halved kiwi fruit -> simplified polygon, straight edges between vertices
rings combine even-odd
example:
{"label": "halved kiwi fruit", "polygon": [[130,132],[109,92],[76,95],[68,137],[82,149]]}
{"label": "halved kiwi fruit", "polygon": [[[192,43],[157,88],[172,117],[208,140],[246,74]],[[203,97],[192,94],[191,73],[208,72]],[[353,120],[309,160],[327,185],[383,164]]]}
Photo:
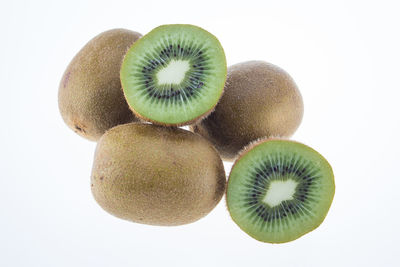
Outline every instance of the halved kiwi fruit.
{"label": "halved kiwi fruit", "polygon": [[308,146],[292,141],[275,139],[260,141],[244,150],[233,166],[228,182],[227,191],[227,206],[232,218],[241,229],[254,238],[260,241],[272,243],[281,243],[294,240],[318,227],[326,216],[332,202],[335,190],[334,177],[332,169],[328,162],[317,152]]}
{"label": "halved kiwi fruit", "polygon": [[168,126],[178,126],[190,124],[209,114],[214,108],[221,96],[226,78],[227,71],[225,54],[221,45],[214,35],[196,26],[175,24],[177,25],[164,25],[156,28],[144,36],[129,49],[123,61],[120,74],[121,81],[125,96],[130,107],[138,117],[156,124]]}
{"label": "halved kiwi fruit", "polygon": [[223,163],[214,147],[204,138],[189,131],[173,127],[165,127],[148,124],[129,123],[112,128],[101,137],[97,145],[91,178],[93,195],[101,207],[110,213],[120,218],[139,223],[154,225],[179,225],[194,222],[209,213],[217,204],[224,194],[226,181]]}

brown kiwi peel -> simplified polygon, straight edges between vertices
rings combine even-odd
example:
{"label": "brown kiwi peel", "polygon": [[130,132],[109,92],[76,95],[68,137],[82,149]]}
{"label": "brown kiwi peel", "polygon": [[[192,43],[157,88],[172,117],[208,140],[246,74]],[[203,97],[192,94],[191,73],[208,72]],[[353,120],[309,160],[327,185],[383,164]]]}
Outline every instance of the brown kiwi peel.
{"label": "brown kiwi peel", "polygon": [[223,164],[215,148],[201,136],[179,128],[157,126],[149,124],[130,123],[112,128],[99,140],[96,150],[91,179],[93,196],[103,209],[120,218],[135,222],[153,225],[180,225],[194,222],[209,213],[221,199],[225,191],[226,179]]}
{"label": "brown kiwi peel", "polygon": [[203,136],[213,143],[223,159],[231,161],[235,158],[240,150],[251,142],[260,138],[269,137],[273,136],[287,138],[291,136],[296,130],[300,124],[303,116],[303,102],[302,97],[295,83],[288,73],[282,69],[272,64],[262,61],[249,61],[230,66],[228,69],[227,81],[225,86],[224,93],[214,112],[199,123],[191,126],[193,131]]}
{"label": "brown kiwi peel", "polygon": [[63,119],[70,128],[80,135],[90,140],[95,141],[99,139],[107,130],[117,125],[138,120],[131,111],[127,104],[123,94],[119,77],[119,73],[122,60],[126,52],[133,43],[141,37],[140,33],[124,29],[112,29],[96,36],[85,45],[72,60],[65,71],[60,84],[58,97],[59,109]]}

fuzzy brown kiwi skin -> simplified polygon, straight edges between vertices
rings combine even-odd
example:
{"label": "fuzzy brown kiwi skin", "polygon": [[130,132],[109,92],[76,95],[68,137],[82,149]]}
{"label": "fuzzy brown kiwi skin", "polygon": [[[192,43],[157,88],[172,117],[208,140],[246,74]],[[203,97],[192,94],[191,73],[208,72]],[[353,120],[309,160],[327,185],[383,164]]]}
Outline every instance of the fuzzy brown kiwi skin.
{"label": "fuzzy brown kiwi skin", "polygon": [[191,126],[191,130],[203,136],[213,143],[224,160],[233,161],[240,150],[251,142],[260,138],[266,137],[277,136],[287,138],[293,134],[301,123],[304,108],[302,97],[295,83],[288,73],[282,69],[272,64],[262,61],[247,61],[229,67],[225,86],[224,93],[214,111],[205,119]]}
{"label": "fuzzy brown kiwi skin", "polygon": [[[251,142],[251,143],[246,146],[240,151],[237,154],[231,169],[231,171],[240,160],[243,157],[255,147],[260,144],[263,143],[271,141],[282,140],[291,142],[296,143],[301,143],[296,141],[286,139],[286,138],[273,137],[271,138],[260,138]],[[322,219],[320,223],[313,228],[306,232],[302,235],[297,237],[297,238],[285,241],[279,242],[266,242],[263,240],[254,235],[250,236],[260,242],[276,244],[287,243],[298,239],[311,232],[320,226],[325,219],[327,215],[326,213],[323,219]],[[239,227],[245,233],[249,235],[250,235],[247,231],[240,226],[231,215],[230,211],[229,213],[229,208],[227,200],[229,181],[231,174],[230,174],[226,185],[225,196],[225,205],[231,218]],[[331,204],[333,202],[333,198],[335,193],[335,181],[333,180],[334,191],[333,192],[332,198],[330,200]],[[309,148],[313,150],[317,153],[323,158],[325,159],[321,154],[310,147]],[[332,168],[331,171],[333,173]]]}
{"label": "fuzzy brown kiwi skin", "polygon": [[128,123],[128,124],[116,126],[105,133],[98,142],[91,177],[91,187],[94,198],[103,209],[117,217],[134,222],[152,225],[171,226],[191,223],[203,217],[211,211],[221,199],[225,191],[226,179],[222,161],[214,147],[204,138],[189,131],[177,128],[157,126],[152,124]]}
{"label": "fuzzy brown kiwi skin", "polygon": [[96,141],[109,129],[117,125],[140,120],[130,111],[123,94],[119,77],[119,73],[122,60],[129,47],[142,36],[140,33],[124,29],[112,29],[99,34],[87,43],[76,55],[72,60],[65,71],[61,80],[59,87],[58,97],[59,109],[64,121],[73,131],[89,140]]}

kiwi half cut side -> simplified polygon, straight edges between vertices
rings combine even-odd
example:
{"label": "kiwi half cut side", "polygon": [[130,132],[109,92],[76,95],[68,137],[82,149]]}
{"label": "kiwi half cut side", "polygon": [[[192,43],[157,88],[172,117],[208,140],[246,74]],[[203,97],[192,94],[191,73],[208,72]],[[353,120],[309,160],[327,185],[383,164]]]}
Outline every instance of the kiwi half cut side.
{"label": "kiwi half cut side", "polygon": [[191,25],[174,24],[176,25],[164,25],[156,28],[144,36],[133,45],[126,54],[121,67],[120,77],[125,97],[131,109],[138,117],[156,124],[168,126],[179,126],[191,124],[206,116],[214,109],[222,94],[227,72],[226,59],[222,46],[215,36],[201,28]]}
{"label": "kiwi half cut side", "polygon": [[245,150],[235,163],[230,174],[227,189],[227,204],[231,217],[240,228],[252,237],[260,241],[271,243],[282,243],[292,241],[317,228],[325,218],[333,200],[335,188],[333,171],[329,163],[317,152],[308,146],[292,141],[275,139],[260,141]]}

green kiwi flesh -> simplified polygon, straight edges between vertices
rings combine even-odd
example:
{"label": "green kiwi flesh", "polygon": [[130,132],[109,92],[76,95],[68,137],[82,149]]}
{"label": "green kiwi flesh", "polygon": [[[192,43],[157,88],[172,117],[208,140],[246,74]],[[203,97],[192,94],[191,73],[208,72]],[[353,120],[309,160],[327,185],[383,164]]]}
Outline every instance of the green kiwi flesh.
{"label": "green kiwi flesh", "polygon": [[61,115],[66,124],[74,131],[80,135],[92,141],[96,141],[103,135],[105,131],[117,125],[138,120],[129,108],[125,100],[122,90],[119,75],[121,63],[126,52],[131,45],[142,36],[139,33],[124,29],[113,29],[99,34],[87,43],[77,54],[70,63],[64,73],[59,86],[58,102]]}
{"label": "green kiwi flesh", "polygon": [[190,127],[193,131],[205,137],[212,142],[220,153],[223,159],[231,161],[235,158],[240,150],[251,142],[260,138],[267,137],[289,137],[293,134],[300,124],[303,114],[303,104],[302,97],[295,83],[288,73],[276,66],[263,61],[249,61],[230,66],[228,69],[227,79],[223,95],[214,112],[197,124]]}
{"label": "green kiwi flesh", "polygon": [[189,131],[173,127],[165,127],[148,124],[130,123],[112,128],[101,137],[97,144],[91,178],[91,188],[95,199],[102,208],[117,217],[139,223],[154,225],[180,225],[194,222],[207,214],[215,207],[222,197],[225,191],[226,178],[222,161],[214,147],[202,137]]}
{"label": "green kiwi flesh", "polygon": [[274,140],[260,141],[246,149],[235,163],[230,174],[227,187],[227,205],[231,216],[235,222],[241,229],[252,237],[260,241],[272,243],[280,243],[292,241],[317,228],[325,218],[332,202],[335,190],[334,177],[331,166],[320,154],[308,146],[292,141],[274,139]]}
{"label": "green kiwi flesh", "polygon": [[220,98],[223,91],[227,71],[225,54],[219,41],[210,33],[196,26],[177,24],[173,25],[164,25],[156,28],[144,36],[131,47],[124,58],[121,69],[120,77],[125,96],[130,107],[138,117],[156,124],[168,126],[176,126],[187,125],[201,119],[212,111]]}

